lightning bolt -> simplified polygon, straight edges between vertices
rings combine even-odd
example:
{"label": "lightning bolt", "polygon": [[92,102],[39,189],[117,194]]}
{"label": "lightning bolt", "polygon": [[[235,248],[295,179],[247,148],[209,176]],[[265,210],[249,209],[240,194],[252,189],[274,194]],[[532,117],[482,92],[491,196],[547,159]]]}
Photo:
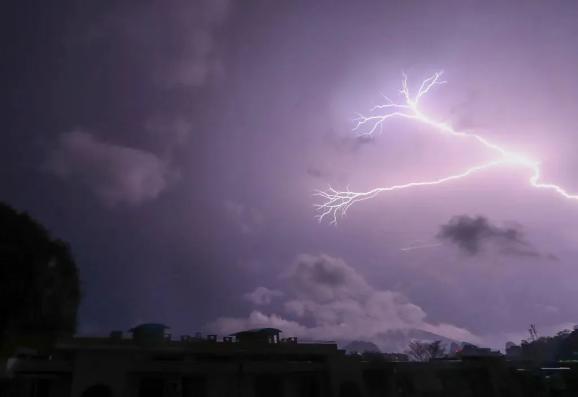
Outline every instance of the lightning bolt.
{"label": "lightning bolt", "polygon": [[376,188],[363,192],[357,192],[349,190],[341,191],[335,189],[330,186],[328,190],[315,192],[315,196],[321,197],[322,203],[314,205],[320,213],[316,216],[320,222],[327,218],[332,224],[336,224],[339,217],[345,216],[350,207],[356,203],[373,198],[381,193],[423,186],[438,185],[455,181],[492,168],[509,165],[522,167],[530,171],[529,184],[535,188],[551,190],[563,197],[569,199],[578,200],[578,194],[571,194],[559,185],[541,182],[541,173],[540,162],[529,158],[519,153],[507,149],[477,134],[457,130],[450,124],[436,120],[420,110],[419,105],[421,99],[435,87],[446,83],[442,78],[443,70],[425,79],[421,84],[416,94],[412,96],[408,86],[407,76],[403,73],[402,86],[399,92],[403,98],[403,103],[395,103],[389,98],[385,96],[386,103],[373,107],[368,115],[359,114],[355,121],[354,131],[360,136],[372,136],[383,130],[384,123],[388,120],[396,118],[403,118],[429,126],[434,132],[459,138],[472,140],[478,144],[493,152],[497,155],[496,159],[479,165],[473,166],[461,172],[429,181],[413,181],[403,184]]}
{"label": "lightning bolt", "polygon": [[416,241],[405,247],[401,248],[400,247],[400,251],[407,252],[411,251],[437,247],[444,245],[440,243],[425,243],[418,241]]}

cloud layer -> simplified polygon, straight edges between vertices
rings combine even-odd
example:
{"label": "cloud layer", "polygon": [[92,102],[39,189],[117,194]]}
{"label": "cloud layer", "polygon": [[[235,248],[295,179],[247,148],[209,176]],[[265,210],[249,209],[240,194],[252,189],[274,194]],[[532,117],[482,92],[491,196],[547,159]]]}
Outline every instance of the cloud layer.
{"label": "cloud layer", "polygon": [[125,47],[130,48],[135,57],[140,57],[147,65],[147,69],[153,72],[151,77],[163,88],[201,87],[213,76],[220,73],[222,69],[220,55],[216,44],[215,33],[227,17],[231,9],[229,0],[165,0],[116,5],[89,30],[88,40],[98,41],[112,39]]}
{"label": "cloud layer", "polygon": [[266,305],[271,304],[274,299],[281,297],[285,294],[278,290],[274,290],[264,287],[260,286],[253,291],[244,295],[244,298],[250,302],[256,305]]}
{"label": "cloud layer", "polygon": [[167,163],[152,153],[146,151],[125,146],[116,145],[100,141],[89,132],[74,131],[61,134],[57,144],[50,154],[47,163],[47,169],[55,175],[64,179],[69,179],[80,183],[89,189],[108,205],[127,204],[137,204],[157,198],[167,187],[173,175]]}

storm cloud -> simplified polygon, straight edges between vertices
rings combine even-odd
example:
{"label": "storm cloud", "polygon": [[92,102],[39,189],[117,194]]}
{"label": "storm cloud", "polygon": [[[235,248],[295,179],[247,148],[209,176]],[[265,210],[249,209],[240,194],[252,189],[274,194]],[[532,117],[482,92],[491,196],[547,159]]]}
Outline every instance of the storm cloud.
{"label": "storm cloud", "polygon": [[124,4],[113,6],[108,14],[94,22],[84,39],[93,42],[100,42],[113,39],[123,46],[131,48],[140,57],[146,58],[151,75],[155,82],[165,88],[188,87],[202,87],[207,81],[221,72],[222,68],[214,33],[228,16],[231,5],[229,0],[169,0],[161,2],[156,1],[135,3],[128,6]]}
{"label": "storm cloud", "polygon": [[461,250],[470,255],[475,255],[480,253],[486,246],[491,245],[499,249],[500,253],[509,255],[530,256],[540,256],[540,253],[533,249],[532,247],[525,239],[523,231],[518,227],[500,227],[493,224],[486,218],[482,216],[478,216],[474,217],[466,215],[453,216],[448,223],[441,226],[437,237],[438,239],[448,241],[454,244]]}

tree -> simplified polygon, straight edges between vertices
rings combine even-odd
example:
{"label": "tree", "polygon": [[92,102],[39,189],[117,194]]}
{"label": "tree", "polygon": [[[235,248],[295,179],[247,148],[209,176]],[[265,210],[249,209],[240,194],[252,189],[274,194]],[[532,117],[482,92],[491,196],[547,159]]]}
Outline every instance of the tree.
{"label": "tree", "polygon": [[76,329],[77,310],[80,299],[80,290],[78,272],[67,244],[50,236],[46,229],[28,215],[17,211],[5,204],[0,203],[0,347],[8,348],[12,345],[28,338],[33,338],[51,341],[60,336],[71,335]]}
{"label": "tree", "polygon": [[578,359],[578,329],[575,328],[573,331],[566,330],[562,331],[557,334],[557,338],[559,341],[557,348],[556,355],[557,360],[574,360]]}
{"label": "tree", "polygon": [[430,343],[426,342],[421,342],[414,339],[408,346],[406,353],[412,361],[428,361],[432,359],[439,358],[443,357],[444,353],[444,348],[441,341],[439,340]]}

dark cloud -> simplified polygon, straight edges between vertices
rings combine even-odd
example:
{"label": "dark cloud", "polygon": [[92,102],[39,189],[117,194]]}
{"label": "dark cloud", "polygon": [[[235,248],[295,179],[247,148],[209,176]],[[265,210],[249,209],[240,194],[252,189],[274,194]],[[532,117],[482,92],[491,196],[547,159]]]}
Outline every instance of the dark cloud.
{"label": "dark cloud", "polygon": [[203,86],[209,79],[222,71],[222,65],[214,34],[215,30],[226,20],[230,10],[230,0],[170,0],[162,2],[158,1],[141,2],[128,5],[124,4],[111,7],[109,11],[89,27],[80,44],[84,45],[88,42],[101,43],[111,39],[126,48],[131,48],[135,57],[140,57],[147,62],[147,68],[155,82],[166,88]]}
{"label": "dark cloud", "polygon": [[447,224],[441,226],[437,237],[442,240],[446,240],[455,244],[462,250],[471,255],[475,255],[482,251],[487,244],[495,246],[502,254],[518,256],[538,257],[543,256],[531,247],[531,246],[525,239],[523,231],[518,227],[501,227],[494,225],[486,218],[482,216],[473,217],[466,215],[453,216]]}
{"label": "dark cloud", "polygon": [[179,149],[188,147],[186,145],[193,132],[193,123],[185,117],[162,117],[156,116],[151,118],[144,123],[144,130],[156,141],[156,145],[168,157],[173,157],[175,152]]}
{"label": "dark cloud", "polygon": [[327,173],[320,169],[320,168],[313,166],[309,166],[306,170],[307,175],[308,175],[315,178],[322,178],[327,177]]}
{"label": "dark cloud", "polygon": [[231,200],[225,200],[223,204],[226,212],[239,229],[242,234],[247,235],[253,233],[263,226],[265,219],[263,213],[256,208],[251,207],[239,202]]}
{"label": "dark cloud", "polygon": [[342,137],[332,138],[331,144],[339,154],[349,154],[359,152],[360,150],[368,145],[375,144],[376,140],[374,136],[368,135],[347,135],[349,136]]}

